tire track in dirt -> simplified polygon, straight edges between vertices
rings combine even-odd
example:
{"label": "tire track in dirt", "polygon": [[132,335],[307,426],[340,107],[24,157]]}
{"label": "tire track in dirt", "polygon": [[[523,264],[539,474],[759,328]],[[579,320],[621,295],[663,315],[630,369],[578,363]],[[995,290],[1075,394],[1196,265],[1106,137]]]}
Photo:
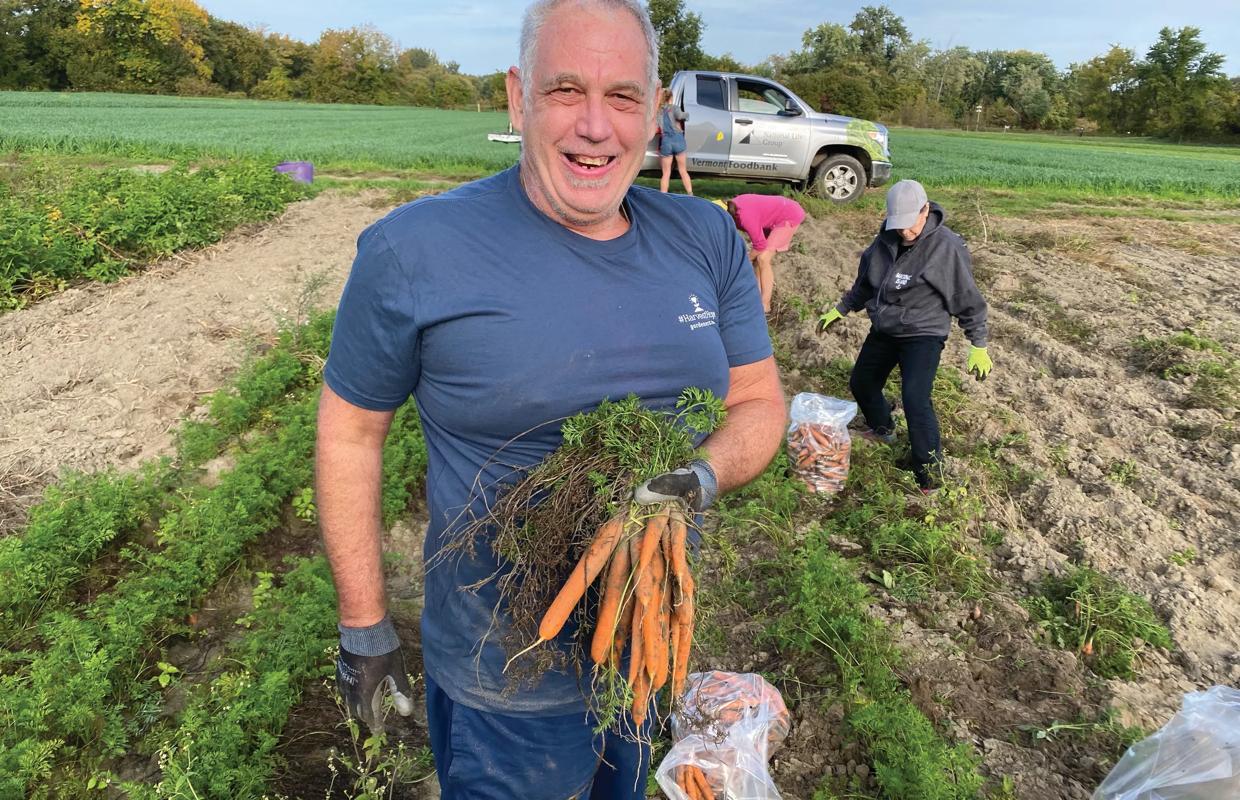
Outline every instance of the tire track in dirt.
{"label": "tire track in dirt", "polygon": [[203,398],[218,388],[285,321],[295,320],[309,308],[335,305],[353,258],[357,234],[385,212],[381,195],[326,193],[291,206],[275,221],[236,232],[215,246],[169,259],[111,285],[81,285],[26,309],[0,316],[0,363],[6,379],[0,386],[0,499],[10,513],[0,515],[0,526],[17,524],[21,515],[14,513],[63,471],[137,467],[142,461],[171,453],[176,423],[203,412]]}

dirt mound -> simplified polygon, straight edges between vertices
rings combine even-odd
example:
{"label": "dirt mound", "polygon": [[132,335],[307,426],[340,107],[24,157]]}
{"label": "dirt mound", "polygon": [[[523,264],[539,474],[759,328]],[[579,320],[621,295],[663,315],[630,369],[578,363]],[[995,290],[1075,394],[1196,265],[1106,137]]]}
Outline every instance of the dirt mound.
{"label": "dirt mound", "polygon": [[355,251],[356,238],[365,226],[382,215],[372,196],[329,193],[292,206],[280,218],[259,228],[238,232],[209,249],[164,261],[112,285],[82,285],[28,309],[0,316],[0,358],[6,378],[0,385],[0,504],[8,509],[9,525],[17,522],[15,512],[62,471],[128,468],[171,451],[173,430],[180,419],[200,413],[203,398],[226,383],[226,378],[285,321],[294,320],[311,305],[328,306],[336,303]]}

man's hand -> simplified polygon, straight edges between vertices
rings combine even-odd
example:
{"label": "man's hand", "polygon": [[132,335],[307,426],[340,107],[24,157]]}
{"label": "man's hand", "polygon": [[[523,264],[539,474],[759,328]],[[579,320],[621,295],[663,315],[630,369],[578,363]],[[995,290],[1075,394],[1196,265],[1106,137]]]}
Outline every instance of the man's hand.
{"label": "man's hand", "polygon": [[838,309],[833,307],[828,311],[820,316],[817,325],[817,329],[818,333],[822,333],[826,331],[829,326],[835,322],[842,319],[843,316]]}
{"label": "man's hand", "polygon": [[[383,733],[383,704],[385,693],[391,692],[395,709],[403,716],[409,716],[413,711],[412,691],[405,669],[402,651],[390,619],[385,617],[381,622],[367,628],[353,628],[341,627],[341,645],[336,667],[337,686],[344,700],[347,712],[351,718],[361,719],[372,733]],[[349,647],[366,652],[384,649],[394,643],[394,647],[379,655],[363,655],[350,651]]]}
{"label": "man's hand", "polygon": [[643,505],[647,505],[676,500],[683,502],[690,511],[697,513],[704,511],[714,502],[718,492],[718,483],[713,470],[705,460],[699,459],[691,462],[688,466],[658,475],[637,487],[634,492],[635,501]]}
{"label": "man's hand", "polygon": [[993,367],[993,363],[985,347],[979,347],[973,346],[970,350],[967,362],[967,372],[974,373],[976,381],[984,381]]}

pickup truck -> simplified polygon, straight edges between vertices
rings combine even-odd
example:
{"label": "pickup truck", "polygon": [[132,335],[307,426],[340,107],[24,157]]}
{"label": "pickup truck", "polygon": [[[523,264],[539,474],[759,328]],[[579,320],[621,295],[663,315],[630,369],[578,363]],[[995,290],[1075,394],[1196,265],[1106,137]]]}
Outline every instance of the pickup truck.
{"label": "pickup truck", "polygon": [[[736,73],[703,71],[677,71],[670,84],[674,102],[689,115],[685,123],[687,167],[693,176],[737,178],[747,181],[786,182],[840,204],[858,199],[867,186],[882,186],[890,177],[892,167],[885,125],[843,116],[819,113],[781,84],[766,78]],[[659,174],[658,136],[649,143],[642,173]]]}

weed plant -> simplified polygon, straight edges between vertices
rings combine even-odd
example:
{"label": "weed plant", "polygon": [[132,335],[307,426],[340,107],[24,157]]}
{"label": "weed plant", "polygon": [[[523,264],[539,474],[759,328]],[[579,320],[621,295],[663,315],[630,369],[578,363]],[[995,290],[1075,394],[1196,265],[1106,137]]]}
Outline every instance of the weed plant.
{"label": "weed plant", "polygon": [[1132,362],[1138,368],[1168,380],[1186,378],[1191,382],[1184,404],[1191,408],[1210,408],[1223,411],[1240,406],[1240,363],[1222,344],[1207,337],[1203,337],[1186,330],[1166,337],[1139,337],[1132,342]]}
{"label": "weed plant", "polygon": [[1027,606],[1056,646],[1076,650],[1092,670],[1104,678],[1132,678],[1135,674],[1135,664],[1141,650],[1147,645],[1165,648],[1173,647],[1169,631],[1157,618],[1147,601],[1123,588],[1117,581],[1088,567],[1078,566],[1061,576],[1047,576],[1038,589],[1038,593],[1026,601]]}

